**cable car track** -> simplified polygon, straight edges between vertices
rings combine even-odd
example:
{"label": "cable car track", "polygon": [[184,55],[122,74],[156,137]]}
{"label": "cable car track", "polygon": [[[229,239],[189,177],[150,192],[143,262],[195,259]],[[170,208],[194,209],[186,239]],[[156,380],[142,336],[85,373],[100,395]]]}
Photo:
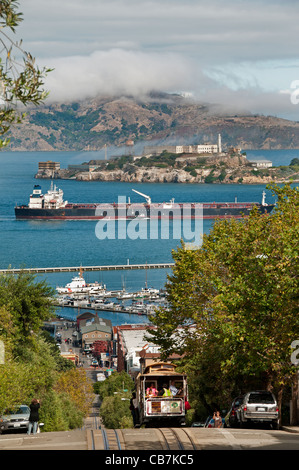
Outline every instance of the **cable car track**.
{"label": "cable car track", "polygon": [[121,441],[118,434],[118,430],[112,429],[90,429],[88,432],[88,438],[89,446],[90,450],[95,450],[99,449],[104,450],[123,450],[122,446]]}
{"label": "cable car track", "polygon": [[[138,449],[138,444],[135,440],[134,434],[137,429],[129,433],[131,434],[123,433],[121,430],[101,428],[103,429],[88,429],[88,446],[90,450],[100,450],[113,451],[126,450],[136,444],[136,449]],[[197,450],[197,448],[192,435],[187,429],[181,428],[154,428],[153,441],[153,449],[158,449],[160,445],[162,450],[191,451]],[[140,450],[144,450],[141,447]]]}
{"label": "cable car track", "polygon": [[101,429],[103,437],[105,448],[104,450],[122,450],[120,441],[117,430],[113,429]]}
{"label": "cable car track", "polygon": [[166,450],[197,450],[196,446],[192,438],[187,431],[183,428],[158,428],[158,431],[162,434]]}

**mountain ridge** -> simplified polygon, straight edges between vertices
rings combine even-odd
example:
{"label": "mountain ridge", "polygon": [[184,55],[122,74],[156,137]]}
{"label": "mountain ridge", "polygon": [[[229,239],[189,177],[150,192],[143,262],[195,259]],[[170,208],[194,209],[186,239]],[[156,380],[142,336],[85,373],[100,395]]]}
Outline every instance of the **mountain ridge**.
{"label": "mountain ridge", "polygon": [[217,134],[221,134],[223,145],[239,147],[244,150],[253,149],[292,149],[299,148],[299,122],[287,120],[283,118],[246,113],[240,114],[219,112],[213,105],[199,103],[192,99],[164,93],[155,93],[140,99],[126,96],[112,97],[100,97],[69,103],[54,103],[28,109],[26,118],[22,124],[12,127],[8,135],[10,139],[9,150],[16,151],[62,151],[101,150],[106,146],[124,147],[128,141],[133,141],[137,150],[143,143],[158,142],[165,144],[217,143]]}

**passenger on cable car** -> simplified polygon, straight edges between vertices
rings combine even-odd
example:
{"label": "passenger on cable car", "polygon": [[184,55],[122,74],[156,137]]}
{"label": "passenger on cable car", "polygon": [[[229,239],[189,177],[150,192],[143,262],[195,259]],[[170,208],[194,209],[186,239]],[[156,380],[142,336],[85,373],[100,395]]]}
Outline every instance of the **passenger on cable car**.
{"label": "passenger on cable car", "polygon": [[173,382],[172,380],[169,388],[171,392],[173,397],[180,394],[182,392],[182,388],[179,388],[179,389],[175,386],[175,382],[173,379]]}
{"label": "passenger on cable car", "polygon": [[147,398],[156,397],[157,395],[157,388],[156,390],[155,386],[153,382],[150,386],[150,387],[147,388],[146,392],[146,396]]}
{"label": "passenger on cable car", "polygon": [[164,384],[163,387],[163,395],[161,396],[166,397],[172,397],[172,394],[170,390],[167,386],[167,384]]}

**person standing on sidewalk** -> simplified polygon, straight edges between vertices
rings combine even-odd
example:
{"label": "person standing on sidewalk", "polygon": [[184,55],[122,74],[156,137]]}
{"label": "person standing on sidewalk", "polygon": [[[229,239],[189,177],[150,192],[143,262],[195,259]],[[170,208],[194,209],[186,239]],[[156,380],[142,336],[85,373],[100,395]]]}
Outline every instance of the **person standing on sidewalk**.
{"label": "person standing on sidewalk", "polygon": [[39,411],[40,405],[39,400],[35,399],[33,399],[30,405],[30,414],[29,418],[28,435],[30,435],[32,430],[33,435],[34,434],[38,433],[37,432],[39,417]]}

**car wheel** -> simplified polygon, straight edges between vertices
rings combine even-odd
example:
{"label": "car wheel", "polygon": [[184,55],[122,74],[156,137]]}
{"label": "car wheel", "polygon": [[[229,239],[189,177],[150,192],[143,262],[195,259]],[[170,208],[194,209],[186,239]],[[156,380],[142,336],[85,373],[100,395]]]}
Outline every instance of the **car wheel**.
{"label": "car wheel", "polygon": [[271,425],[272,429],[275,430],[279,430],[279,421],[274,420]]}

